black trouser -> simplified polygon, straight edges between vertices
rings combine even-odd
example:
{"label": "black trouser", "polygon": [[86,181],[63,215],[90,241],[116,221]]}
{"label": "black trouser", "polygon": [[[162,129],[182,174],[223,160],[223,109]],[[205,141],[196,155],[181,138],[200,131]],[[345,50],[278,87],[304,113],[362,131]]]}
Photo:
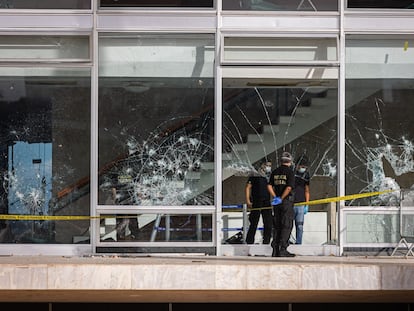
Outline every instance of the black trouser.
{"label": "black trouser", "polygon": [[254,242],[258,223],[261,215],[263,222],[263,244],[269,244],[271,239],[273,223],[272,214],[272,210],[270,206],[266,207],[252,208],[249,215],[249,219],[250,225],[246,237],[246,244],[253,244]]}
{"label": "black trouser", "polygon": [[283,200],[282,203],[273,207],[273,235],[272,248],[279,250],[286,250],[289,245],[289,240],[291,232],[293,228],[294,215],[293,200],[289,198]]}
{"label": "black trouser", "polygon": [[121,239],[125,238],[126,230],[126,226],[131,231],[131,235],[132,235],[136,238],[138,237],[139,231],[139,226],[137,218],[137,215],[122,215],[125,217],[121,218],[117,218],[117,239]]}

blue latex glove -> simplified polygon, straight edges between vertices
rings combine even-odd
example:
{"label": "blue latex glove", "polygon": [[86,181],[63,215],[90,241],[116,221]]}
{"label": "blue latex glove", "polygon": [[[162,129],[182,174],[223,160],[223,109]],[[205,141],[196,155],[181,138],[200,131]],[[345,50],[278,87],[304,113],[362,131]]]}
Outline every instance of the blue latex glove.
{"label": "blue latex glove", "polygon": [[309,209],[309,206],[308,205],[304,205],[304,214],[307,214]]}
{"label": "blue latex glove", "polygon": [[273,206],[278,205],[282,203],[282,199],[280,197],[276,196],[275,196],[272,201],[271,204]]}

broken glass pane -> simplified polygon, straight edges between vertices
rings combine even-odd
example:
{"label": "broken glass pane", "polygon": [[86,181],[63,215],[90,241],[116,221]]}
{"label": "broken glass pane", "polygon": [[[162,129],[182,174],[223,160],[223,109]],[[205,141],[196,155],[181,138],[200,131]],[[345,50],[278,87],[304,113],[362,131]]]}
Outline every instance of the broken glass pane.
{"label": "broken glass pane", "polygon": [[[237,211],[227,213],[226,208],[230,206],[242,206],[245,202],[245,187],[248,176],[259,174],[258,167],[261,160],[265,159],[273,163],[273,169],[280,164],[280,154],[284,151],[290,151],[295,159],[302,155],[306,155],[309,160],[309,171],[311,175],[311,200],[336,196],[337,176],[337,88],[335,79],[330,81],[315,80],[307,81],[299,79],[257,79],[229,78],[223,80],[223,207],[224,217],[223,242],[243,228],[242,207]],[[328,204],[311,205],[310,211],[322,211],[321,216],[326,218]],[[326,230],[323,238],[326,242]]]}
{"label": "broken glass pane", "polygon": [[414,165],[414,134],[412,125],[414,121],[414,114],[412,110],[411,100],[414,95],[413,55],[414,51],[410,48],[414,43],[413,39],[409,37],[393,38],[388,37],[372,38],[352,36],[347,42],[346,121],[346,193],[351,194],[392,190],[377,196],[348,201],[347,204],[354,205],[399,206],[400,189],[408,189],[413,187]]}
{"label": "broken glass pane", "polygon": [[89,215],[90,209],[89,199],[90,141],[90,69],[24,68],[2,67],[0,71],[0,105],[2,121],[0,130],[1,144],[1,214],[17,215],[17,219],[1,220],[0,229],[0,243],[76,243],[76,236],[85,235],[89,238],[89,221],[69,220],[29,220],[19,219],[18,216],[32,216]]}
{"label": "broken glass pane", "polygon": [[107,205],[164,206],[197,205],[212,205],[214,201],[214,88],[213,78],[214,42],[212,35],[132,35],[121,36],[102,36],[101,41],[100,57],[101,63],[99,97],[99,204]]}

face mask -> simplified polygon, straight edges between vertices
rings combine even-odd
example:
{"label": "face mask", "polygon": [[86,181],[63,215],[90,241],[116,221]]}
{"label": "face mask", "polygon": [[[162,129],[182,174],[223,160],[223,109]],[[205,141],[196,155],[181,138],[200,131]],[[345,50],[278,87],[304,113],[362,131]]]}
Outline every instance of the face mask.
{"label": "face mask", "polygon": [[267,173],[271,173],[271,167],[270,166],[266,166],[265,168],[265,172]]}
{"label": "face mask", "polygon": [[299,174],[300,173],[304,173],[306,170],[306,168],[302,168],[304,167],[298,169]]}

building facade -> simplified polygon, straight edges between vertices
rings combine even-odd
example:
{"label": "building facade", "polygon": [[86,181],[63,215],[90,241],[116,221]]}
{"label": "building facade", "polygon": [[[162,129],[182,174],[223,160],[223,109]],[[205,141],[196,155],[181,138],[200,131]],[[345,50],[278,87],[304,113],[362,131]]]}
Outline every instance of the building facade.
{"label": "building facade", "polygon": [[[234,248],[231,238],[247,226],[244,210],[244,187],[248,176],[256,173],[261,159],[270,159],[276,167],[282,151],[308,156],[311,179],[311,202],[305,222],[304,246],[331,247],[338,256],[351,249],[395,247],[402,236],[413,236],[412,222],[414,157],[414,109],[411,103],[414,89],[414,1],[326,0],[238,0],[168,1],[84,0],[50,1],[0,0],[0,31],[1,187],[0,254],[50,254],[69,255],[103,253],[198,253],[222,256]],[[401,222],[403,207],[406,225]]]}

